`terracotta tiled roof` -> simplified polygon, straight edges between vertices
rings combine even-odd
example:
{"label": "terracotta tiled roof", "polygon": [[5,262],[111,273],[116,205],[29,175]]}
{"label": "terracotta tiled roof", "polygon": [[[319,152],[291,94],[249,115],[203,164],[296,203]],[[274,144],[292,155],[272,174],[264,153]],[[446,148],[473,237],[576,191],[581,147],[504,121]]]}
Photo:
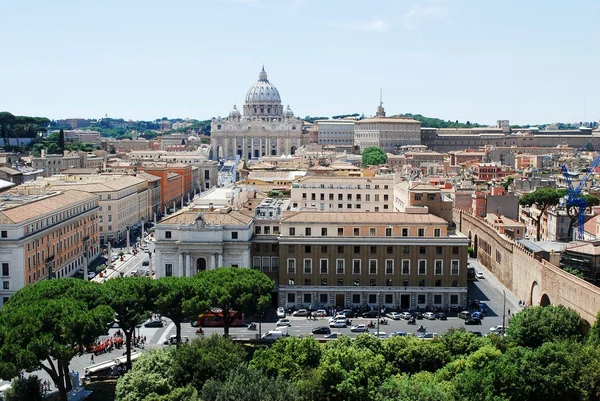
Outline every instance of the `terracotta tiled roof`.
{"label": "terracotta tiled roof", "polygon": [[208,212],[182,211],[162,220],[159,224],[181,225],[191,225],[195,224],[199,216],[202,216],[203,220],[208,224],[215,225],[248,225],[253,219],[251,217],[236,211],[232,211],[228,213],[212,212]]}
{"label": "terracotta tiled roof", "polygon": [[310,223],[315,222],[324,223],[347,224],[363,223],[384,224],[420,223],[425,224],[448,224],[445,220],[439,217],[429,214],[406,213],[400,212],[317,212],[307,211],[303,212],[285,213],[282,222],[299,223]]}
{"label": "terracotta tiled roof", "polygon": [[600,216],[600,215],[596,215],[586,222],[584,226],[584,231],[593,234],[595,237],[596,233],[596,228],[598,220]]}
{"label": "terracotta tiled roof", "polygon": [[600,246],[595,246],[591,243],[577,243],[565,249],[568,251],[577,252],[585,254],[596,255],[600,255]]}
{"label": "terracotta tiled roof", "polygon": [[96,195],[80,191],[66,191],[64,193],[28,203],[2,211],[0,211],[0,224],[7,224],[20,223],[35,217],[39,217],[63,207],[83,201],[95,199]]}
{"label": "terracotta tiled roof", "polygon": [[90,192],[94,193],[99,192],[112,192],[145,182],[144,179],[132,176],[121,176],[121,177],[103,182],[97,183],[88,183],[84,184],[77,182],[66,182],[52,186],[53,189],[62,190],[74,190]]}

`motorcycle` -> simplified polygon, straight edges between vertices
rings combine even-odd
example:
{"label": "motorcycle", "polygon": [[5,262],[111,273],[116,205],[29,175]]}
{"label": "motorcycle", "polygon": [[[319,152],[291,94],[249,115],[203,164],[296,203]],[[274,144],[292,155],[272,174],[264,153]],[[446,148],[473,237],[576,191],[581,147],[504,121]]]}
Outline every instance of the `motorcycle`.
{"label": "motorcycle", "polygon": [[257,330],[257,326],[254,322],[249,325],[248,326],[248,330],[256,331]]}
{"label": "motorcycle", "polygon": [[372,322],[371,322],[367,324],[367,328],[375,328],[375,324]]}
{"label": "motorcycle", "polygon": [[413,318],[410,319],[406,322],[410,325],[416,325],[416,320]]}
{"label": "motorcycle", "polygon": [[422,324],[417,330],[417,332],[425,333],[427,331],[427,327],[426,326],[422,326]]}
{"label": "motorcycle", "polygon": [[195,333],[198,335],[200,335],[204,334],[202,328],[198,328]]}
{"label": "motorcycle", "polygon": [[381,319],[380,322],[381,325],[388,325],[388,321],[385,319]]}

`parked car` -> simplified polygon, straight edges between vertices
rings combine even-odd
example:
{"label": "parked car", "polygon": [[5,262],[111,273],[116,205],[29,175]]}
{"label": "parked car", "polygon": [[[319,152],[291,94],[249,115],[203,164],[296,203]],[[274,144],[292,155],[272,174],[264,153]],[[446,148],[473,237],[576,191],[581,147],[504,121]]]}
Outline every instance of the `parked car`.
{"label": "parked car", "polygon": [[427,332],[426,333],[422,333],[417,335],[417,338],[422,339],[431,339],[439,337],[437,333]]}
{"label": "parked car", "polygon": [[292,316],[304,317],[308,315],[308,311],[305,309],[300,309],[292,313]]}
{"label": "parked car", "polygon": [[93,271],[88,271],[88,279],[93,279],[96,275],[97,274]]}
{"label": "parked car", "polygon": [[485,278],[483,273],[479,271],[477,271],[475,275],[476,278],[479,279],[483,279]]}
{"label": "parked car", "polygon": [[366,325],[364,324],[359,324],[355,325],[350,328],[351,332],[368,332],[368,329]]}
{"label": "parked car", "polygon": [[151,320],[147,321],[144,325],[144,327],[152,327],[156,328],[159,327],[163,327],[164,325],[162,321],[163,320],[154,319],[156,320]]}
{"label": "parked car", "polygon": [[331,332],[331,333],[324,336],[324,338],[331,339],[336,339],[340,337],[341,335],[341,333],[337,332]]}
{"label": "parked car", "polygon": [[447,318],[446,314],[442,312],[438,312],[436,315],[436,318],[440,320],[447,320]]}
{"label": "parked car", "polygon": [[400,313],[403,319],[409,320],[412,316],[413,315],[409,312],[403,312],[401,313]]}
{"label": "parked car", "polygon": [[312,334],[330,334],[331,332],[330,328],[326,326],[320,326],[313,329],[312,330]]}
{"label": "parked car", "polygon": [[482,323],[480,319],[476,318],[468,318],[466,319],[465,320],[465,325],[481,325]]}
{"label": "parked car", "polygon": [[368,311],[364,313],[363,313],[362,317],[365,318],[376,318],[379,316],[379,312],[376,310],[370,310],[372,311]]}
{"label": "parked car", "polygon": [[277,310],[276,314],[278,319],[285,318],[286,316],[286,315],[285,311],[283,307],[279,307]]}
{"label": "parked car", "polygon": [[385,333],[387,332],[379,331],[378,333],[376,332],[370,333],[373,335],[378,338],[383,339],[387,338],[389,336]]}
{"label": "parked car", "polygon": [[348,318],[353,318],[357,316],[352,310],[348,309],[345,309],[341,312]]}
{"label": "parked car", "polygon": [[413,312],[412,315],[415,319],[423,319],[423,316],[421,312]]}
{"label": "parked car", "polygon": [[505,326],[499,325],[491,328],[489,329],[490,333],[497,334],[504,334],[506,330]]}
{"label": "parked car", "polygon": [[325,317],[327,314],[325,310],[324,309],[320,309],[316,311],[316,316],[319,317]]}
{"label": "parked car", "polygon": [[402,317],[403,316],[399,313],[395,312],[391,312],[386,315],[389,319],[396,320],[400,320]]}
{"label": "parked car", "polygon": [[426,312],[423,314],[423,318],[430,320],[436,320],[435,314],[431,312]]}
{"label": "parked car", "polygon": [[471,317],[471,312],[467,311],[463,311],[459,313],[458,314],[458,318],[463,319],[467,319]]}
{"label": "parked car", "polygon": [[279,319],[276,324],[277,327],[291,327],[291,323],[289,319]]}
{"label": "parked car", "polygon": [[[164,340],[163,344],[166,345],[172,345],[177,344],[177,336],[175,335],[171,335],[169,338]],[[189,341],[188,337],[181,337],[181,343],[185,343],[189,342]]]}
{"label": "parked car", "polygon": [[391,333],[390,332],[389,337],[402,336],[407,336],[407,333],[402,331],[396,331],[398,332]]}
{"label": "parked car", "polygon": [[474,312],[471,314],[471,318],[483,319],[483,314],[480,312]]}
{"label": "parked car", "polygon": [[149,266],[149,260],[145,260],[142,262],[142,266]]}
{"label": "parked car", "polygon": [[329,327],[334,328],[345,328],[347,327],[347,323],[346,320],[338,319],[340,320],[335,320],[329,323]]}

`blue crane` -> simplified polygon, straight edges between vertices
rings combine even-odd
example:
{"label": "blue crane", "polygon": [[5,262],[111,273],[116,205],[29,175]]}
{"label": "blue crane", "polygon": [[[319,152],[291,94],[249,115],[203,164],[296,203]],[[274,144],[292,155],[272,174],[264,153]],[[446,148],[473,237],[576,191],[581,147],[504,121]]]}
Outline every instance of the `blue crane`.
{"label": "blue crane", "polygon": [[573,207],[577,208],[578,223],[577,240],[583,240],[584,238],[585,212],[588,206],[586,200],[581,197],[581,191],[597,167],[600,166],[600,154],[598,154],[591,163],[588,170],[576,188],[573,187],[569,172],[565,164],[561,165],[561,169],[567,183],[567,193],[565,205],[566,208]]}

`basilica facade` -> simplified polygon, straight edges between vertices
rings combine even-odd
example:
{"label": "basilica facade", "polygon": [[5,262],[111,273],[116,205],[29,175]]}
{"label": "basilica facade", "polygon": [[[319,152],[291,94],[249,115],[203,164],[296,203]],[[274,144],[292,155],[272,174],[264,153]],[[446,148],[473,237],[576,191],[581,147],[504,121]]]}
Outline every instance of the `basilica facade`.
{"label": "basilica facade", "polygon": [[264,66],[259,75],[258,81],[251,86],[247,93],[242,114],[235,105],[227,118],[213,118],[211,122],[211,150],[213,159],[233,159],[237,155],[246,160],[254,159],[264,156],[273,156],[294,154],[299,147],[304,145],[303,120],[296,118],[288,105],[285,110],[281,103],[280,95],[276,87],[268,80]]}

